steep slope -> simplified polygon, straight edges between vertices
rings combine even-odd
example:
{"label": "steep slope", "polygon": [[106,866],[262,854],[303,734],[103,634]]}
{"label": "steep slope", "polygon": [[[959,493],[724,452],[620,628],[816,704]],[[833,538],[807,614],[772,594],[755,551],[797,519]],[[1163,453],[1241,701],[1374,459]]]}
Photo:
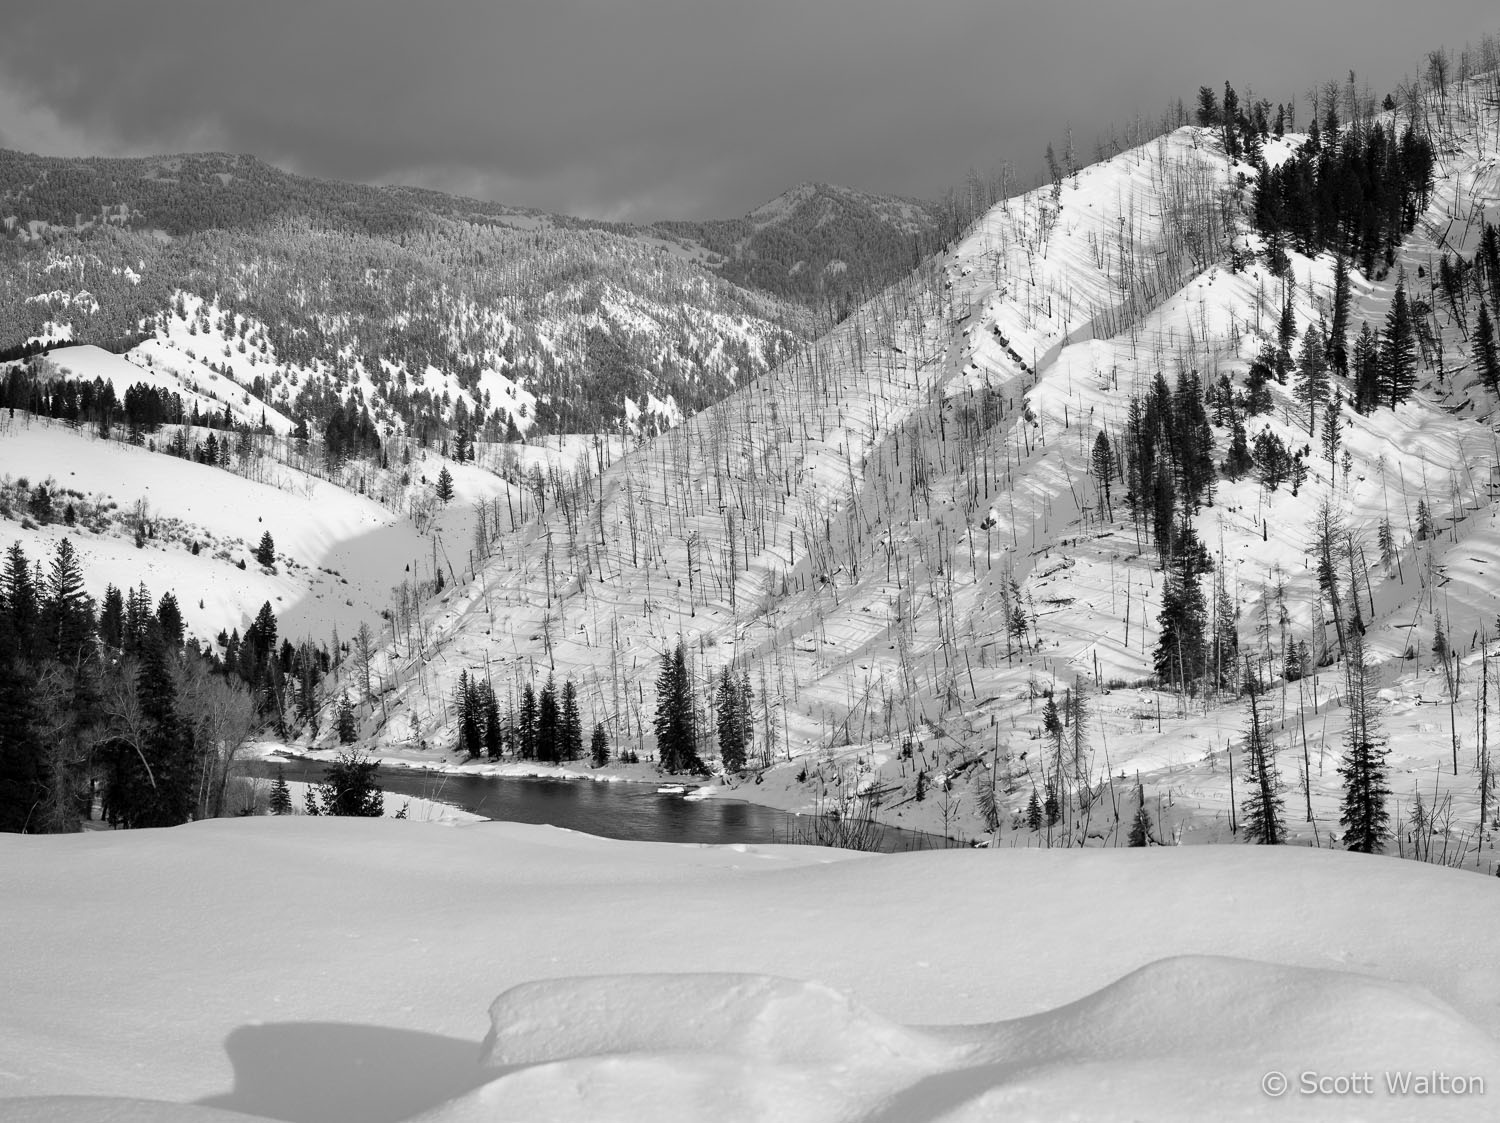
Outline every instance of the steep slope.
{"label": "steep slope", "polygon": [[[649,750],[656,658],[681,638],[689,644],[703,700],[722,665],[747,669],[756,693],[756,752],[764,766],[751,796],[805,809],[837,807],[858,790],[886,817],[975,834],[998,819],[1004,844],[1035,845],[1040,835],[1013,828],[1030,795],[1056,776],[1055,746],[1041,732],[1044,695],[1080,685],[1090,696],[1083,737],[1069,733],[1074,819],[1062,838],[1118,841],[1144,790],[1159,837],[1226,837],[1234,812],[1227,777],[1246,711],[1234,688],[1188,697],[1151,688],[1164,582],[1156,547],[1120,498],[1102,502],[1091,453],[1101,431],[1120,449],[1131,397],[1183,372],[1239,388],[1289,305],[1297,334],[1329,314],[1334,261],[1292,253],[1285,278],[1271,274],[1249,213],[1255,169],[1225,156],[1219,131],[1187,127],[994,208],[948,257],[879,295],[838,328],[756,383],[576,488],[568,505],[498,539],[472,587],[451,594],[426,642],[391,649],[394,680],[409,666],[487,669],[503,699],[550,672],[580,681],[587,715],[606,721],[615,743]],[[1418,312],[1426,328],[1421,385],[1401,408],[1346,415],[1333,463],[1310,449],[1301,487],[1221,477],[1193,521],[1215,564],[1203,593],[1221,576],[1241,649],[1278,680],[1275,726],[1290,801],[1313,809],[1293,835],[1325,841],[1336,832],[1344,684],[1340,667],[1299,682],[1282,674],[1287,641],[1338,652],[1309,551],[1320,502],[1343,517],[1357,571],[1365,641],[1398,769],[1428,770],[1456,752],[1448,723],[1423,722],[1415,705],[1435,689],[1400,657],[1428,647],[1435,612],[1454,622],[1466,655],[1500,605],[1490,582],[1494,438],[1481,422],[1493,403],[1468,369],[1465,328],[1430,299]],[[1468,249],[1495,205],[1493,78],[1423,96],[1441,158],[1430,204],[1383,279],[1355,276],[1353,320],[1381,328],[1397,280],[1431,285],[1438,244]],[[1475,852],[1477,719],[1471,694],[1453,706],[1453,730],[1469,728],[1464,775],[1423,776],[1424,791],[1469,823],[1468,860],[1493,861]],[[442,674],[387,698],[436,744],[451,743]],[[1254,419],[1288,447],[1317,446],[1291,384],[1271,386],[1272,411]],[[1392,526],[1390,566],[1372,560],[1382,518]],[[1430,510],[1439,535],[1417,540],[1417,500]],[[1213,428],[1216,462],[1228,454],[1230,427]],[[1267,143],[1273,165],[1302,139]]]}

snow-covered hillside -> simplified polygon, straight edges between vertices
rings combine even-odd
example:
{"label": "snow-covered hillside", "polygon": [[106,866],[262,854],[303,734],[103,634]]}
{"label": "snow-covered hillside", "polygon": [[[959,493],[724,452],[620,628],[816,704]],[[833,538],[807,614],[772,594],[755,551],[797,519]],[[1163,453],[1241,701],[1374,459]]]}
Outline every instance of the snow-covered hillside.
{"label": "snow-covered hillside", "polygon": [[[3,955],[0,959],[0,1116],[15,1123],[190,1120],[251,1117],[322,1123],[614,1120],[761,1122],[1036,1119],[1489,1119],[1500,1074],[1500,990],[1471,936],[1500,920],[1490,879],[1359,855],[1270,848],[1044,852],[955,851],[875,857],[804,847],[688,847],[613,842],[545,827],[263,817],[114,834],[0,839]],[[1392,1092],[1387,1082],[1439,1075],[1446,1090]]]}
{"label": "snow-covered hillside", "polygon": [[[1254,170],[1225,156],[1218,130],[1187,127],[995,207],[946,258],[882,294],[792,361],[605,471],[601,481],[499,543],[475,583],[448,596],[424,645],[395,644],[376,748],[453,744],[452,689],[461,670],[487,672],[503,700],[550,673],[578,681],[587,721],[604,720],[614,744],[649,751],[657,658],[682,638],[689,646],[702,698],[724,664],[747,668],[756,694],[755,751],[766,766],[748,796],[808,811],[866,798],[885,819],[974,836],[984,833],[994,792],[1002,845],[1038,845],[1016,818],[1041,784],[1043,695],[1082,685],[1088,694],[1086,773],[1094,810],[1073,828],[1096,842],[1118,843],[1143,791],[1161,840],[1229,838],[1229,764],[1245,723],[1243,699],[1158,692],[1149,686],[1163,593],[1158,558],[1117,497],[1106,511],[1090,465],[1099,432],[1119,441],[1131,397],[1186,370],[1240,384],[1289,303],[1298,334],[1329,314],[1334,261],[1292,254],[1287,278],[1272,276],[1248,216]],[[1500,605],[1489,571],[1500,549],[1491,482],[1500,457],[1487,422],[1493,402],[1469,370],[1464,330],[1431,298],[1432,347],[1417,394],[1398,409],[1346,417],[1333,463],[1310,451],[1301,488],[1221,478],[1194,522],[1222,577],[1243,650],[1278,655],[1286,637],[1328,647],[1310,546],[1320,502],[1343,517],[1359,577],[1366,651],[1385,702],[1399,816],[1411,808],[1418,781],[1428,807],[1451,799],[1448,844],[1481,869],[1495,858],[1477,832],[1478,648]],[[1352,317],[1380,329],[1398,277],[1429,297],[1438,247],[1469,252],[1484,217],[1500,217],[1494,187],[1497,114],[1477,84],[1434,107],[1441,160],[1431,204],[1384,279],[1355,275]],[[1299,683],[1277,682],[1274,718],[1295,838],[1327,845],[1335,835],[1344,719],[1342,671],[1336,666]],[[1438,614],[1465,661],[1457,703],[1439,714],[1427,654]],[[1316,446],[1289,386],[1272,386],[1272,412],[1254,419],[1292,447]],[[1388,569],[1374,543],[1382,519],[1393,529]],[[1435,534],[1418,541],[1418,501],[1433,515]],[[1303,138],[1268,143],[1273,165]],[[1215,460],[1228,454],[1229,430],[1217,427]]]}
{"label": "snow-covered hillside", "polygon": [[[413,482],[376,502],[385,473],[368,468],[342,476],[343,486],[256,452],[234,472],[96,436],[85,430],[20,414],[0,420],[0,484],[14,500],[0,521],[0,547],[19,542],[30,559],[46,561],[64,536],[74,542],[90,593],[98,601],[108,583],[127,590],[144,583],[155,600],[170,590],[178,599],[189,633],[207,641],[222,631],[243,630],[268,601],[288,638],[327,641],[335,628],[346,641],[363,624],[378,628],[398,585],[428,580],[456,551],[460,566],[472,534],[476,503],[498,501],[516,488],[486,469],[420,454],[411,467]],[[38,522],[28,511],[26,499],[39,485],[49,493],[54,510],[52,521]],[[432,498],[434,483],[444,465],[454,479],[454,498],[446,507]],[[262,568],[252,555],[265,532],[272,536],[277,564]],[[562,455],[539,448],[529,454],[534,463]],[[411,514],[414,506],[427,511],[420,531]],[[67,505],[76,509],[73,525],[62,518]]]}

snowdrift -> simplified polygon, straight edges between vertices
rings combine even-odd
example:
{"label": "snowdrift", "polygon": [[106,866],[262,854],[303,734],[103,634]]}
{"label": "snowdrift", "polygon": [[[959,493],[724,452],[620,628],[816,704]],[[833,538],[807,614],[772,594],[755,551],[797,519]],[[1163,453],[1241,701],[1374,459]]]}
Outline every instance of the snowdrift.
{"label": "snowdrift", "polygon": [[[1005,1118],[1490,1118],[1488,1091],[1500,1086],[1500,980],[1476,957],[1470,933],[1500,921],[1492,880],[1423,865],[1326,851],[1224,847],[1121,851],[945,851],[878,857],[799,847],[695,847],[615,842],[537,826],[299,819],[216,821],[167,830],[0,841],[1,936],[0,1119],[35,1121],[212,1120],[225,1110],[281,1120],[793,1120],[956,1120]],[[1447,1095],[1392,1094],[1385,1074],[1449,1077]],[[1372,1078],[1369,1094],[1304,1091],[1303,1075]],[[1262,1090],[1271,1072],[1291,1081],[1281,1097]]]}

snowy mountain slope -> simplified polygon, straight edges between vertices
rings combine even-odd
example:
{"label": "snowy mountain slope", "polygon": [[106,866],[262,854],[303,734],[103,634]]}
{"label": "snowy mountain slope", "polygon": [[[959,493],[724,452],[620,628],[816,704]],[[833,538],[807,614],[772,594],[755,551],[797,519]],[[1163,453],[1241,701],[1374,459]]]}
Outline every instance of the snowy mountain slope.
{"label": "snowy mountain slope", "polygon": [[[0,522],[0,544],[21,543],[29,558],[46,561],[61,537],[72,540],[96,602],[108,583],[126,590],[144,582],[156,600],[167,590],[176,594],[189,632],[207,641],[223,630],[243,630],[264,603],[271,603],[284,638],[326,640],[335,628],[346,641],[364,623],[376,628],[392,603],[392,589],[404,581],[431,580],[434,560],[471,541],[475,503],[501,499],[513,486],[473,464],[445,463],[454,478],[455,500],[443,508],[429,496],[440,466],[436,457],[414,461],[415,483],[404,491],[432,509],[422,534],[409,514],[413,499],[382,504],[358,489],[377,492],[373,471],[344,480],[346,487],[262,455],[251,457],[242,474],[95,437],[86,431],[20,414],[0,423],[0,480],[18,491],[18,500]],[[31,489],[43,484],[53,496],[54,520],[41,525],[30,518],[18,485],[23,478]],[[265,570],[251,556],[267,531],[275,544],[277,566]],[[79,511],[78,526],[63,522],[61,509],[71,500]],[[145,526],[141,546],[135,546],[136,525]]]}
{"label": "snowy mountain slope", "polygon": [[152,339],[122,357],[89,345],[53,350],[39,363],[39,378],[86,382],[101,381],[112,386],[119,401],[132,385],[143,385],[182,397],[185,412],[222,415],[227,411],[236,424],[258,428],[263,424],[278,435],[287,436],[295,426],[287,417],[226,377]]}
{"label": "snowy mountain slope", "polygon": [[[543,827],[297,818],[214,821],[165,830],[0,839],[0,890],[5,896],[0,1116],[23,1120],[212,1118],[185,1105],[321,1123],[478,1119],[969,1120],[1011,1114],[1040,1118],[1485,1119],[1500,1072],[1500,993],[1469,935],[1498,919],[1489,882],[1471,875],[1344,854],[1258,848],[1097,853],[962,851],[871,857],[805,847],[682,847],[614,842]],[[1486,1094],[1400,1095],[1387,1090],[1386,1071],[1484,1080]],[[1372,1075],[1369,1095],[1304,1092],[1301,1073]],[[182,1106],[145,1115],[114,1098],[140,1097]],[[1282,1097],[1262,1091],[1268,1071],[1291,1077]],[[70,932],[69,954],[58,954],[57,931]]]}
{"label": "snowy mountain slope", "polygon": [[[681,637],[689,643],[702,698],[720,667],[738,659],[757,691],[756,751],[779,764],[745,794],[807,811],[869,792],[892,821],[979,833],[986,786],[998,786],[1003,845],[1035,845],[1037,835],[1009,828],[1040,780],[1042,692],[1084,681],[1091,695],[1090,786],[1109,795],[1110,815],[1080,829],[1118,841],[1137,778],[1160,808],[1162,837],[1228,837],[1228,757],[1242,736],[1243,701],[1157,693],[1149,688],[1163,584],[1155,552],[1130,523],[1120,493],[1103,512],[1089,457],[1099,431],[1118,441],[1131,395],[1187,369],[1240,383],[1289,300],[1298,333],[1328,315],[1333,259],[1293,255],[1285,285],[1254,255],[1263,249],[1247,218],[1252,169],[1225,157],[1217,131],[1187,127],[994,208],[944,261],[891,288],[793,360],[606,471],[571,522],[551,515],[502,540],[478,583],[449,600],[431,641],[446,671],[396,689],[386,701],[432,746],[452,743],[451,715],[442,703],[461,669],[486,670],[504,699],[550,672],[579,681],[587,720],[604,720],[615,743],[649,751],[656,659]],[[1415,398],[1397,409],[1347,417],[1336,462],[1323,461],[1289,386],[1272,386],[1273,411],[1255,419],[1293,448],[1312,445],[1301,489],[1220,478],[1195,521],[1235,604],[1241,649],[1278,653],[1286,637],[1330,644],[1331,629],[1317,636],[1311,526],[1321,500],[1343,515],[1358,545],[1369,658],[1394,699],[1429,689],[1399,657],[1428,648],[1435,612],[1445,611],[1465,655],[1500,605],[1486,568],[1495,555],[1491,471],[1500,459],[1485,417],[1494,406],[1469,373],[1464,328],[1434,311],[1432,332],[1447,358],[1440,378],[1434,353]],[[1497,201],[1483,192],[1493,173],[1497,114],[1477,91],[1445,102],[1442,163],[1430,206],[1384,279],[1355,276],[1354,320],[1380,328],[1399,275],[1415,297],[1434,272],[1435,229],[1457,246]],[[1336,668],[1298,686],[1278,686],[1278,735],[1292,805],[1305,782],[1315,821],[1294,815],[1293,836],[1326,843],[1336,829],[1343,678]],[[1453,751],[1451,731],[1409,721],[1389,703],[1396,767],[1426,775]],[[1468,861],[1493,863],[1488,840],[1475,852],[1474,732],[1464,742],[1465,773],[1425,790],[1469,823]],[[1373,542],[1382,517],[1393,527],[1393,566],[1386,572]],[[1421,499],[1442,534],[1418,543],[1414,519]],[[1478,729],[1472,694],[1454,706],[1454,727]],[[1296,698],[1318,707],[1305,754]],[[1301,137],[1268,146],[1272,162],[1284,159]],[[1219,427],[1215,460],[1225,457],[1229,433]],[[1017,608],[1027,619],[1023,636],[1010,628]]]}

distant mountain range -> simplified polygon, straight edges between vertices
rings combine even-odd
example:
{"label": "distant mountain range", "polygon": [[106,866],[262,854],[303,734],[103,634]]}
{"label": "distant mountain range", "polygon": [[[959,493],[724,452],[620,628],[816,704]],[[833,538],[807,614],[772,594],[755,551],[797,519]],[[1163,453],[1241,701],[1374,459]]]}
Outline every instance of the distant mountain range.
{"label": "distant mountain range", "polygon": [[[626,225],[590,221],[404,187],[378,187],[295,176],[247,155],[210,154],[124,159],[42,157],[3,150],[0,160],[0,349],[52,338],[112,345],[152,334],[238,381],[285,413],[319,423],[339,404],[365,405],[392,428],[435,436],[466,428],[490,436],[627,429],[645,433],[691,414],[763,372],[874,291],[902,276],[944,233],[941,207],[821,185],[802,185],[736,221]],[[458,390],[467,392],[470,408],[454,413]]]}

